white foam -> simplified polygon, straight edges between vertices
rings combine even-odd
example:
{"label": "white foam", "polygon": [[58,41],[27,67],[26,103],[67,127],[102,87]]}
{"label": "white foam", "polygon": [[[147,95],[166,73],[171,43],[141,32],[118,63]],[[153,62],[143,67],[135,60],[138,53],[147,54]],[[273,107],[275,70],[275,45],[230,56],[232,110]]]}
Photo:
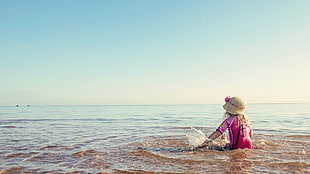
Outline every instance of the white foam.
{"label": "white foam", "polygon": [[188,141],[189,146],[194,147],[196,147],[202,144],[207,138],[204,133],[200,130],[194,129],[196,128],[191,127],[190,131],[189,132],[186,136]]}

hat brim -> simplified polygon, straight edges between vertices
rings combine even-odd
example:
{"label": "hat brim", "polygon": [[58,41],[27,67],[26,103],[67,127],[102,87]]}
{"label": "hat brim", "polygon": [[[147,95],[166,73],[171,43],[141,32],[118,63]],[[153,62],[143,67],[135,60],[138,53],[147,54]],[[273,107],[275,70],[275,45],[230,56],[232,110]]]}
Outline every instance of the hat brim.
{"label": "hat brim", "polygon": [[229,113],[232,114],[244,114],[244,110],[239,110],[235,107],[228,103],[225,103],[223,106],[224,110]]}

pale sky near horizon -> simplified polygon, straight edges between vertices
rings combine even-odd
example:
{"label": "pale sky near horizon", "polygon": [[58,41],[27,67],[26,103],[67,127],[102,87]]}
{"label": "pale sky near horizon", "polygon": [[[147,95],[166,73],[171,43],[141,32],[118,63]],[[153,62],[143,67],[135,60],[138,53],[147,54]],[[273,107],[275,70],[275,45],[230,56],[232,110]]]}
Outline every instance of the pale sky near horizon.
{"label": "pale sky near horizon", "polygon": [[310,0],[274,0],[246,1],[170,0],[64,0],[43,1],[39,0],[1,0],[0,5],[0,75],[1,79],[0,92],[0,105],[12,105],[87,104],[197,104],[222,103],[226,95],[240,95],[250,103],[289,102],[310,102],[310,67]]}

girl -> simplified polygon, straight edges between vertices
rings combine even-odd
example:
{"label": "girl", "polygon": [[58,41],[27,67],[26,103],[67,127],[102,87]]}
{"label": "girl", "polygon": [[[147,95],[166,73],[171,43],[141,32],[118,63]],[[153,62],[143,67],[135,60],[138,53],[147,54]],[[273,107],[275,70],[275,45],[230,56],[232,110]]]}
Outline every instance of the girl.
{"label": "girl", "polygon": [[227,128],[229,129],[229,135],[230,143],[226,144],[228,149],[232,149],[245,148],[252,149],[252,141],[251,139],[253,135],[251,124],[247,117],[244,113],[246,107],[246,103],[242,98],[238,97],[231,97],[229,96],[225,98],[225,103],[223,106],[224,110],[226,111],[225,115],[225,119],[216,130],[210,135],[206,141],[199,146],[199,147],[203,147],[207,146],[210,142],[218,137],[223,133],[224,133]]}

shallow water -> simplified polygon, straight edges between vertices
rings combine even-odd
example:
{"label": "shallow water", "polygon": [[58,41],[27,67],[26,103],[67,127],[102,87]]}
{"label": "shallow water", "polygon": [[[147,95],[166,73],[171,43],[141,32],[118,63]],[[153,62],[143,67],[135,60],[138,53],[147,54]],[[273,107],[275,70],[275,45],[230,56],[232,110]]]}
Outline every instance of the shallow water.
{"label": "shallow water", "polygon": [[[208,135],[222,122],[223,112],[221,105],[160,105],[138,106],[47,106],[15,107],[1,107],[0,120],[0,173],[166,173],[310,173],[310,137],[309,128],[310,104],[253,104],[248,106],[247,113],[253,120],[255,150],[242,149],[230,151],[219,151],[208,148],[191,150],[186,136],[189,132],[192,126]],[[219,139],[217,144],[224,144],[227,139]]]}

